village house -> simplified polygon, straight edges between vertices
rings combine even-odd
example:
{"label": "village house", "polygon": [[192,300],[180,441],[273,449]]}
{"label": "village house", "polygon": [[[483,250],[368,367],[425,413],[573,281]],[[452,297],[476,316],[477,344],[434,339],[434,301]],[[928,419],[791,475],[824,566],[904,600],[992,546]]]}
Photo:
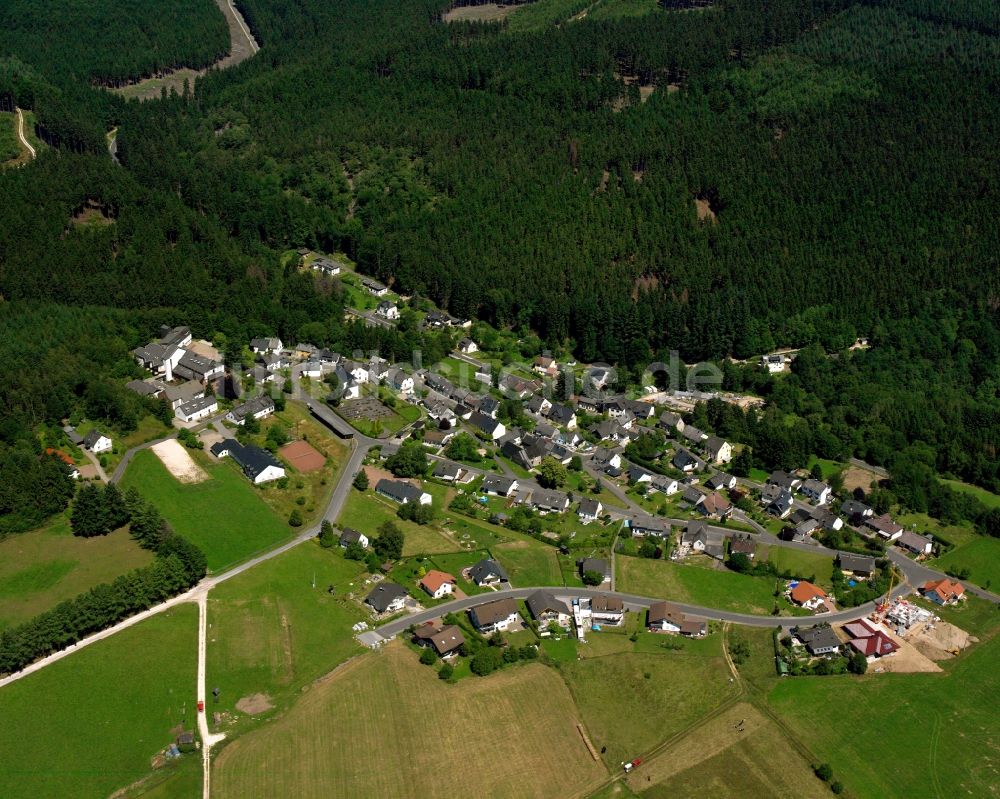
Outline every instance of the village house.
{"label": "village house", "polygon": [[413,503],[424,505],[432,504],[432,496],[417,486],[405,481],[381,478],[375,486],[375,492],[393,501],[403,505]]}
{"label": "village house", "polygon": [[414,630],[414,642],[421,646],[432,647],[440,657],[447,659],[456,655],[465,642],[464,637],[459,627],[455,625],[440,626],[433,622],[429,622],[419,626]]}
{"label": "village house", "polygon": [[113,447],[113,442],[111,438],[96,429],[92,429],[82,440],[82,446],[86,449],[96,454],[111,451]]}
{"label": "village house", "polygon": [[384,614],[393,613],[403,609],[407,596],[407,592],[403,587],[391,582],[380,582],[375,587],[366,597],[364,601],[378,614]]}
{"label": "village house", "polygon": [[903,534],[904,528],[893,520],[890,515],[887,513],[879,516],[865,520],[864,524],[880,538],[886,541],[891,542],[900,538]]}
{"label": "village house", "polygon": [[558,373],[558,364],[553,358],[546,356],[538,356],[534,359],[532,367],[533,371],[544,376],[551,377],[555,377]]}
{"label": "village house", "polygon": [[541,489],[537,489],[533,491],[531,498],[531,503],[541,514],[554,513],[561,513],[568,509],[569,505],[569,499],[567,494],[557,490]]}
{"label": "village house", "polygon": [[651,482],[653,478],[653,473],[643,467],[635,465],[630,465],[627,470],[627,480],[630,485],[647,484]]}
{"label": "village house", "polygon": [[896,542],[898,546],[914,554],[925,556],[930,555],[933,549],[933,542],[931,538],[916,533],[911,531],[903,531]]}
{"label": "village house", "polygon": [[666,632],[679,634],[691,637],[703,637],[707,631],[707,623],[703,620],[695,619],[686,615],[677,607],[667,602],[657,602],[650,606],[647,613],[647,629],[654,632]]}
{"label": "village house", "polygon": [[505,435],[506,429],[503,423],[479,411],[474,411],[469,418],[469,422],[493,442]]}
{"label": "village house", "polygon": [[730,490],[735,488],[737,484],[737,478],[723,472],[715,472],[712,476],[707,479],[705,483],[706,487],[712,490]]}
{"label": "village house", "polygon": [[481,486],[481,490],[486,494],[498,496],[508,497],[518,489],[518,483],[516,479],[497,474],[489,473],[484,476]]}
{"label": "village house", "polygon": [[361,280],[362,286],[371,294],[378,297],[385,296],[388,292],[388,288],[379,282],[373,279],[364,276]]}
{"label": "village house", "polygon": [[580,501],[577,513],[578,517],[583,524],[587,524],[598,520],[603,512],[603,504],[598,500],[586,498]]}
{"label": "village house", "polygon": [[828,624],[822,624],[807,628],[797,627],[793,628],[791,632],[805,647],[811,656],[821,656],[839,653],[842,642],[833,630]]}
{"label": "village house", "polygon": [[620,598],[602,594],[591,598],[590,605],[593,623],[598,624],[616,626],[622,624],[624,617],[624,604]]}
{"label": "village house", "polygon": [[790,514],[794,505],[794,501],[791,491],[778,485],[771,484],[764,487],[761,492],[761,503],[768,513],[779,518],[784,518]]}
{"label": "village house", "polygon": [[255,354],[261,354],[271,352],[279,351],[283,349],[283,344],[280,338],[274,337],[267,337],[265,338],[256,338],[251,340],[250,345],[251,351]]}
{"label": "village house", "polygon": [[453,594],[456,585],[456,581],[455,577],[448,573],[437,570],[430,570],[419,582],[420,587],[434,599],[440,599],[446,596]]}
{"label": "village house", "polygon": [[199,421],[212,415],[218,411],[218,402],[214,395],[210,395],[204,397],[192,400],[181,405],[175,410],[175,417],[186,423],[191,423]]}
{"label": "village house", "polygon": [[700,446],[709,437],[705,433],[692,425],[685,425],[684,429],[681,431],[681,435],[692,444]]}
{"label": "village house", "polygon": [[676,468],[686,473],[690,473],[695,471],[699,471],[705,467],[705,463],[683,447],[678,447],[671,464]]}
{"label": "village house", "polygon": [[742,554],[746,556],[750,559],[754,559],[756,551],[756,541],[750,533],[738,532],[733,534],[730,543],[730,554]]}
{"label": "village house", "polygon": [[460,465],[450,461],[437,461],[431,475],[435,478],[447,482],[454,482],[458,481],[464,470]]}
{"label": "village house", "polygon": [[717,464],[721,464],[730,462],[733,456],[732,447],[730,443],[716,436],[709,436],[703,443],[704,448],[709,455],[711,462]]}
{"label": "village house", "polygon": [[341,264],[324,257],[317,257],[310,265],[312,270],[321,272],[323,275],[334,276],[340,274],[341,270]]}
{"label": "village house", "polygon": [[938,605],[950,605],[955,604],[966,597],[962,583],[952,581],[946,578],[925,582],[920,589],[921,595]]}
{"label": "village house", "polygon": [[485,634],[506,630],[518,621],[518,602],[512,598],[504,598],[471,608],[469,612],[472,623],[480,633]]}
{"label": "village house", "polygon": [[387,386],[396,392],[405,395],[412,394],[414,390],[414,378],[402,370],[394,367],[389,369],[385,379]]}
{"label": "village house", "polygon": [[583,577],[589,572],[593,572],[602,575],[602,584],[611,583],[611,570],[609,562],[605,559],[599,558],[583,558],[577,560],[577,566],[580,576]]}
{"label": "village house", "polygon": [[269,396],[261,395],[236,406],[226,414],[226,420],[239,426],[243,426],[248,418],[261,419],[265,418],[273,413],[275,409],[273,400]]}
{"label": "village house", "polygon": [[875,627],[865,619],[860,619],[844,625],[842,629],[849,637],[849,646],[857,652],[862,653],[869,661],[895,653],[899,647],[885,632]]}
{"label": "village house", "polygon": [[766,369],[769,373],[773,374],[782,372],[785,368],[785,357],[780,354],[770,354],[761,356],[761,366]]}
{"label": "village house", "polygon": [[864,520],[873,516],[874,512],[872,508],[864,503],[854,499],[848,499],[843,502],[840,508],[840,512],[850,520],[853,525],[861,524]]}
{"label": "village house", "polygon": [[275,352],[263,353],[260,360],[266,370],[273,372],[277,372],[289,368],[292,364],[290,359],[281,353]]}
{"label": "village house", "polygon": [[665,411],[659,416],[657,425],[672,435],[676,433],[680,433],[684,431],[685,424],[680,414],[668,411]]}
{"label": "village house", "polygon": [[815,611],[827,608],[827,595],[825,591],[809,582],[800,579],[791,589],[789,593],[789,597],[791,601],[804,608]]}
{"label": "village house", "polygon": [[666,539],[670,537],[671,527],[669,522],[649,516],[651,517],[640,517],[632,519],[630,523],[630,531],[633,536],[642,537],[652,536]]}
{"label": "village house", "polygon": [[376,305],[375,313],[379,316],[385,319],[394,321],[399,319],[400,313],[396,304],[387,300],[383,300]]}
{"label": "village house", "polygon": [[700,512],[713,519],[727,519],[732,512],[732,506],[730,502],[718,492],[715,491],[703,497],[701,503],[696,507]]}
{"label": "village house", "polygon": [[344,528],[341,534],[338,542],[340,547],[346,548],[353,544],[359,544],[362,548],[367,549],[369,545],[369,540],[367,536],[360,532],[352,528]]}
{"label": "village house", "polygon": [[254,445],[243,445],[234,439],[226,439],[211,446],[210,450],[213,455],[220,459],[230,456],[240,467],[246,476],[256,485],[280,479],[285,476],[285,469],[281,464],[270,452]]}
{"label": "village house", "polygon": [[823,505],[830,499],[832,490],[830,486],[823,481],[812,479],[807,479],[802,484],[799,491],[818,505]]}
{"label": "village house", "polygon": [[798,489],[802,482],[798,477],[783,471],[773,471],[766,480],[766,485],[778,486],[789,491],[793,491]]}
{"label": "village house", "polygon": [[71,478],[75,480],[80,478],[81,474],[78,468],[70,456],[61,450],[50,447],[45,448],[45,454],[58,458],[67,468],[67,472]]}
{"label": "village house", "polygon": [[548,414],[548,418],[555,423],[569,430],[574,430],[577,426],[577,418],[574,409],[566,404],[556,403],[550,407]]}
{"label": "village house", "polygon": [[874,557],[842,552],[838,554],[838,565],[840,569],[845,575],[857,577],[864,579],[868,578],[875,572],[875,559]]}
{"label": "village house", "polygon": [[480,587],[494,587],[510,581],[505,570],[498,562],[489,558],[481,560],[472,566],[469,570],[469,579]]}
{"label": "village house", "polygon": [[680,486],[676,479],[659,475],[654,475],[649,484],[649,490],[659,492],[666,496],[671,496],[679,492]]}
{"label": "village house", "polygon": [[324,369],[322,362],[314,357],[302,363],[298,370],[299,375],[304,378],[314,379],[318,379],[322,378]]}
{"label": "village house", "polygon": [[475,341],[468,337],[463,337],[458,343],[458,351],[467,355],[477,352],[479,349]]}
{"label": "village house", "polygon": [[546,627],[551,624],[555,624],[564,629],[569,629],[572,622],[572,612],[569,606],[563,601],[557,598],[549,590],[540,590],[531,594],[526,601],[526,605],[533,618],[538,624],[543,636],[547,634]]}
{"label": "village house", "polygon": [[623,450],[619,448],[596,447],[593,451],[591,461],[594,467],[598,469],[603,470],[610,466],[614,468],[621,468]]}

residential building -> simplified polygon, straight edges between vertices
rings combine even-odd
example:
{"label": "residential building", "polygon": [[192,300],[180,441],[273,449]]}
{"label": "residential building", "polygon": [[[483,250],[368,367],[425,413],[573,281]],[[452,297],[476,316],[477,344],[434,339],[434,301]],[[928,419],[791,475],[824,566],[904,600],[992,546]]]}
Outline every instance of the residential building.
{"label": "residential building", "polygon": [[784,371],[785,367],[785,357],[780,354],[772,354],[761,356],[761,366],[767,369],[769,373],[775,374]]}
{"label": "residential building", "polygon": [[569,606],[562,600],[558,599],[548,590],[539,590],[530,595],[526,601],[526,606],[544,634],[544,628],[553,623],[565,629],[570,629],[572,618],[572,612]]}
{"label": "residential building", "polygon": [[515,599],[507,597],[474,607],[469,611],[472,624],[483,634],[489,634],[493,632],[506,630],[517,622],[518,616],[518,604]]}
{"label": "residential building", "polygon": [[445,572],[437,570],[430,570],[419,582],[420,587],[434,599],[440,599],[446,596],[453,594],[456,584],[456,580],[454,576]]}
{"label": "residential building", "polygon": [[620,598],[602,594],[590,598],[590,605],[593,623],[605,625],[620,625],[624,619],[624,604]]}
{"label": "residential building", "polygon": [[903,531],[897,541],[897,545],[917,555],[930,555],[933,549],[933,542],[930,537],[924,536],[911,531]]}
{"label": "residential building", "polygon": [[963,584],[944,578],[939,580],[929,581],[923,584],[920,589],[921,595],[938,605],[949,605],[957,603],[965,597]]}
{"label": "residential building", "polygon": [[199,421],[212,415],[218,411],[218,402],[214,395],[209,395],[196,399],[192,400],[181,405],[175,410],[175,416],[182,421],[186,423],[191,423]]}
{"label": "residential building", "polygon": [[389,320],[398,320],[400,316],[399,310],[396,304],[384,299],[376,306],[375,313],[382,318]]}
{"label": "residential building", "polygon": [[492,495],[507,497],[517,490],[518,484],[516,479],[497,474],[489,473],[484,476],[481,489],[484,493]]}
{"label": "residential building", "polygon": [[442,461],[436,462],[432,475],[435,478],[447,482],[457,482],[463,473],[463,469],[460,465],[450,461]]}
{"label": "residential building", "polygon": [[432,501],[432,496],[421,488],[406,481],[384,478],[379,480],[375,487],[375,492],[399,504],[416,503],[422,505],[429,505]]}
{"label": "residential building", "polygon": [[324,257],[317,257],[310,265],[312,270],[321,272],[322,274],[330,276],[337,276],[341,271],[341,264]]}
{"label": "residential building", "polygon": [[662,428],[671,434],[683,432],[685,424],[680,414],[668,411],[664,411],[658,419],[658,426]]}
{"label": "residential building", "polygon": [[890,515],[887,513],[876,517],[865,519],[864,524],[876,534],[880,538],[889,542],[895,541],[903,535],[904,528],[893,520]]}
{"label": "residential building", "polygon": [[700,471],[705,465],[704,461],[698,458],[689,451],[682,447],[678,447],[671,464],[676,468],[686,473],[690,473],[694,471]]}
{"label": "residential building", "polygon": [[631,535],[641,537],[652,536],[667,539],[670,537],[671,529],[669,522],[652,517],[638,517],[631,520],[630,525]]}
{"label": "residential building", "polygon": [[796,477],[783,471],[774,471],[767,479],[766,484],[776,486],[789,491],[794,491],[800,486],[802,481]]}
{"label": "residential building", "polygon": [[738,532],[733,534],[730,543],[730,554],[741,554],[745,555],[752,560],[755,556],[757,543],[755,538],[749,533]]}
{"label": "residential building", "polygon": [[285,477],[285,469],[281,464],[270,452],[254,445],[243,445],[234,439],[226,439],[213,445],[209,451],[219,459],[230,457],[240,466],[244,473],[253,483],[258,485]]}
{"label": "residential building", "polygon": [[667,602],[658,602],[650,606],[647,613],[647,627],[650,631],[675,633],[691,637],[703,637],[707,632],[707,625],[705,621],[688,616],[677,607]]}
{"label": "residential building", "polygon": [[802,484],[800,488],[801,493],[811,499],[818,505],[822,505],[828,502],[831,497],[832,490],[830,486],[823,481],[812,479],[807,479]]}
{"label": "residential building", "polygon": [[250,345],[251,351],[256,354],[260,354],[279,351],[283,349],[283,344],[280,338],[273,337],[267,338],[256,338],[251,340]]}
{"label": "residential building", "polygon": [[92,429],[82,440],[82,444],[84,448],[96,454],[112,450],[113,446],[113,442],[111,438],[96,429]]}
{"label": "residential building", "polygon": [[236,406],[225,416],[226,420],[239,426],[243,426],[248,418],[261,419],[265,418],[273,413],[275,409],[273,400],[265,395],[260,395]]}
{"label": "residential building", "polygon": [[338,542],[341,548],[346,548],[353,544],[358,544],[363,548],[367,549],[369,545],[369,540],[366,535],[352,528],[344,528],[341,534]]}
{"label": "residential building", "polygon": [[469,571],[469,579],[480,587],[489,587],[498,586],[504,583],[508,583],[509,579],[505,570],[498,562],[492,559],[483,559],[471,567]]}
{"label": "residential building", "polygon": [[577,514],[581,522],[585,524],[595,521],[600,518],[603,512],[603,504],[598,500],[586,498],[580,501]]}
{"label": "residential building", "polygon": [[561,513],[568,509],[569,505],[569,499],[567,494],[558,490],[540,489],[536,489],[532,494],[531,499],[531,503],[540,513]]}
{"label": "residential building", "polygon": [[814,656],[819,656],[839,653],[842,642],[828,623],[806,628],[798,627],[793,628],[792,632],[795,636],[806,648],[809,653]]}
{"label": "residential building", "polygon": [[792,601],[805,608],[811,610],[817,610],[826,607],[827,599],[827,594],[821,588],[801,579],[791,588],[789,596]]}
{"label": "residential building", "polygon": [[447,659],[456,655],[465,641],[464,637],[459,627],[454,625],[439,626],[431,621],[416,628],[414,632],[414,640],[418,645],[432,647],[440,657]]}
{"label": "residential building", "polygon": [[605,559],[599,558],[585,558],[577,560],[577,567],[581,578],[589,572],[594,572],[602,575],[602,584],[611,583],[611,570],[609,562]]}
{"label": "residential building", "polygon": [[895,653],[900,647],[889,636],[886,632],[875,627],[865,619],[861,619],[844,625],[844,630],[850,637],[849,646],[856,651],[866,656],[870,661]]}
{"label": "residential building", "polygon": [[407,596],[406,590],[397,584],[383,581],[377,584],[373,590],[367,595],[364,601],[378,614],[393,613],[403,609]]}
{"label": "residential building", "polygon": [[371,294],[375,296],[385,296],[388,292],[388,288],[379,282],[370,278],[364,277],[361,280],[362,286]]}
{"label": "residential building", "polygon": [[471,354],[477,352],[479,348],[475,342],[470,337],[463,337],[458,344],[458,350],[464,354]]}
{"label": "residential building", "polygon": [[730,443],[716,436],[709,436],[703,443],[704,448],[708,453],[712,463],[721,464],[730,462],[733,456],[732,447]]}
{"label": "residential building", "polygon": [[846,575],[858,577],[866,579],[874,573],[875,569],[875,559],[874,557],[842,552],[838,554],[838,564],[841,571]]}
{"label": "residential building", "polygon": [[506,429],[503,423],[498,420],[478,411],[474,411],[469,418],[469,422],[492,441],[495,441],[505,435]]}
{"label": "residential building", "polygon": [[394,391],[401,394],[412,394],[414,390],[414,379],[401,369],[393,367],[389,369],[385,379],[388,386]]}
{"label": "residential building", "polygon": [[705,483],[706,487],[712,490],[731,490],[735,488],[737,484],[737,480],[734,476],[721,472],[715,472],[712,476],[707,479]]}
{"label": "residential building", "polygon": [[704,497],[698,508],[703,513],[713,519],[726,519],[732,512],[732,504],[723,496],[718,491],[714,491]]}
{"label": "residential building", "polygon": [[874,512],[871,507],[855,499],[848,499],[843,502],[840,509],[841,513],[849,519],[854,524],[860,524],[865,519],[873,516]]}

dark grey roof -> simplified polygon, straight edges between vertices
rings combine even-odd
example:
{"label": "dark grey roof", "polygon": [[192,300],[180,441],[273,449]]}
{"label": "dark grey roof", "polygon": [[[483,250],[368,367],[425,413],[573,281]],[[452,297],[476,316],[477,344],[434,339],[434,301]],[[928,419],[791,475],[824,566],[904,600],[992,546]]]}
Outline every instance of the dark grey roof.
{"label": "dark grey roof", "polygon": [[483,559],[470,568],[470,576],[472,580],[478,584],[487,580],[493,577],[499,577],[500,581],[508,582],[508,576],[504,568],[496,561],[492,559]]}
{"label": "dark grey roof", "polygon": [[248,477],[254,479],[266,469],[271,466],[283,469],[282,465],[270,452],[254,445],[243,445],[234,439],[226,439],[213,445],[210,451],[217,456],[226,451],[240,466]]}
{"label": "dark grey roof", "polygon": [[601,503],[597,500],[586,498],[580,501],[579,506],[579,514],[594,517],[596,517],[601,509]]}
{"label": "dark grey roof", "polygon": [[340,545],[345,546],[354,543],[359,543],[363,534],[352,528],[344,528],[339,539]]}
{"label": "dark grey roof", "polygon": [[598,558],[586,558],[579,560],[577,564],[581,575],[589,571],[598,572],[606,577],[610,577],[610,564],[606,559]]}
{"label": "dark grey roof", "polygon": [[104,434],[95,428],[88,433],[83,440],[84,445],[89,448],[96,444]]}
{"label": "dark grey roof", "polygon": [[481,487],[483,491],[493,492],[506,495],[512,488],[517,480],[500,475],[494,474],[487,474],[484,478]]}
{"label": "dark grey roof", "polygon": [[272,399],[265,395],[261,395],[234,407],[231,412],[233,416],[236,420],[243,420],[249,417],[265,411],[273,412],[274,408],[274,403]]}
{"label": "dark grey roof", "polygon": [[408,482],[384,478],[379,480],[375,487],[376,492],[384,495],[400,503],[411,502],[418,502],[423,493],[422,489]]}
{"label": "dark grey roof", "polygon": [[842,642],[828,624],[822,624],[809,628],[795,628],[794,633],[811,653],[841,646]]}
{"label": "dark grey roof", "polygon": [[126,383],[126,388],[142,396],[154,396],[159,394],[163,389],[151,383],[141,380],[132,380]]}
{"label": "dark grey roof", "polygon": [[671,525],[667,521],[651,517],[641,517],[631,520],[630,529],[634,531],[641,531],[645,534],[651,534],[664,536],[669,534]]}
{"label": "dark grey roof", "polygon": [[839,565],[841,569],[845,571],[871,573],[875,568],[875,557],[842,552],[838,556]]}
{"label": "dark grey roof", "polygon": [[406,590],[400,586],[396,584],[388,582],[381,582],[365,597],[365,602],[379,613],[383,612],[396,600],[407,595]]}

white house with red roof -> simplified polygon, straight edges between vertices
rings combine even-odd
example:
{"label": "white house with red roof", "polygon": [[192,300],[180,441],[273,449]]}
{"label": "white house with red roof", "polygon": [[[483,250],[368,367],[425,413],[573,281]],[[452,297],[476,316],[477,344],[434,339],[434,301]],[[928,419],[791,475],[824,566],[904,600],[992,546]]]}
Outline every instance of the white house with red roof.
{"label": "white house with red roof", "polygon": [[453,594],[456,582],[456,578],[450,574],[437,570],[431,570],[421,579],[419,585],[425,591],[434,599],[440,599],[446,596]]}

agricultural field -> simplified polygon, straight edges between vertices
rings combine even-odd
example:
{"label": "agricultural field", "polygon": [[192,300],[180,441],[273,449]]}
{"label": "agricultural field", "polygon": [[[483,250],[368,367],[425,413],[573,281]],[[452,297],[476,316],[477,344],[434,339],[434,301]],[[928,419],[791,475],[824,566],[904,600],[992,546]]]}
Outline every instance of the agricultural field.
{"label": "agricultural field", "polygon": [[957,659],[943,664],[946,674],[868,675],[862,678],[847,676],[779,680],[767,701],[794,733],[807,742],[816,756],[832,765],[835,778],[843,782],[849,795],[863,799],[880,799],[887,796],[921,796],[950,794],[982,797],[995,795],[1000,764],[1000,716],[996,712],[996,697],[1000,687],[1000,671],[996,667],[1000,654],[1000,637],[994,636]]}
{"label": "agricultural field", "polygon": [[151,759],[172,742],[181,728],[192,729],[195,723],[195,699],[197,644],[197,608],[193,605],[181,605],[80,651],[0,690],[0,789],[5,799],[37,799],[41,797],[73,797],[77,799],[106,799],[110,794],[149,775]]}
{"label": "agricultural field", "polygon": [[765,615],[770,613],[776,601],[773,595],[776,581],[769,578],[756,577],[691,564],[681,565],[668,561],[618,556],[617,561],[616,587],[619,591],[738,612]]}
{"label": "agricultural field", "polygon": [[218,705],[211,708],[238,716],[252,697],[276,707],[345,660],[363,650],[353,637],[352,625],[368,616],[351,597],[366,594],[364,567],[360,563],[344,559],[339,547],[324,549],[309,541],[218,586],[209,594],[209,630],[207,672],[209,683],[221,689]]}
{"label": "agricultural field", "polygon": [[264,503],[252,485],[232,463],[214,462],[205,454],[194,452],[195,460],[208,472],[210,480],[192,484],[182,484],[172,476],[153,452],[145,450],[137,453],[128,467],[122,481],[123,488],[136,487],[148,501],[152,502],[177,532],[201,548],[207,555],[209,570],[218,572],[291,537],[291,528]]}
{"label": "agricultural field", "polygon": [[511,583],[517,587],[542,586],[563,586],[563,581],[556,550],[548,545],[531,542],[518,541],[493,546],[493,554],[507,570]]}
{"label": "agricultural field", "polygon": [[[737,694],[722,652],[721,635],[712,635],[702,645],[674,651],[662,649],[656,653],[625,652],[561,663],[558,667],[572,693],[595,746],[599,749],[607,747],[602,759],[612,769],[621,762],[644,754],[670,736],[681,731]],[[595,640],[603,637],[604,633],[592,636]],[[614,635],[614,643],[624,636]],[[580,644],[580,652],[588,647]]]}
{"label": "agricultural field", "polygon": [[[576,727],[578,715],[571,696],[556,672],[538,663],[507,669],[484,678],[464,679],[451,686],[438,679],[434,670],[421,665],[407,647],[397,643],[376,654],[357,659],[305,694],[290,711],[276,721],[226,745],[214,764],[213,795],[219,799],[259,799],[280,796],[321,799],[331,796],[448,799],[455,795],[456,786],[485,785],[494,799],[548,799],[553,796],[585,793],[606,778],[606,768],[592,759]],[[427,720],[430,712],[447,722],[428,729]],[[392,764],[391,768],[378,768],[378,762]]]}
{"label": "agricultural field", "polygon": [[1000,588],[1000,539],[981,536],[977,536],[933,561],[930,565],[934,568],[942,570],[968,568],[970,573],[969,581],[983,587]]}
{"label": "agricultural field", "polygon": [[959,491],[970,494],[979,500],[988,509],[1000,508],[1000,496],[980,487],[976,486],[956,480],[942,480],[942,482]]}
{"label": "agricultural field", "polygon": [[44,527],[31,531],[12,535],[0,541],[0,629],[23,622],[101,583],[109,582],[122,574],[151,562],[154,554],[139,547],[124,528],[103,536],[91,538],[76,537],[72,533],[67,515],[63,514]]}
{"label": "agricultural field", "polygon": [[[671,796],[689,799],[714,799],[718,797],[799,797],[803,799],[824,799],[831,795],[829,787],[814,775],[809,762],[798,752],[778,725],[748,703],[740,703],[711,718],[646,762],[624,780],[630,790],[641,793],[642,799],[666,799]],[[736,728],[742,720],[743,733]]]}

